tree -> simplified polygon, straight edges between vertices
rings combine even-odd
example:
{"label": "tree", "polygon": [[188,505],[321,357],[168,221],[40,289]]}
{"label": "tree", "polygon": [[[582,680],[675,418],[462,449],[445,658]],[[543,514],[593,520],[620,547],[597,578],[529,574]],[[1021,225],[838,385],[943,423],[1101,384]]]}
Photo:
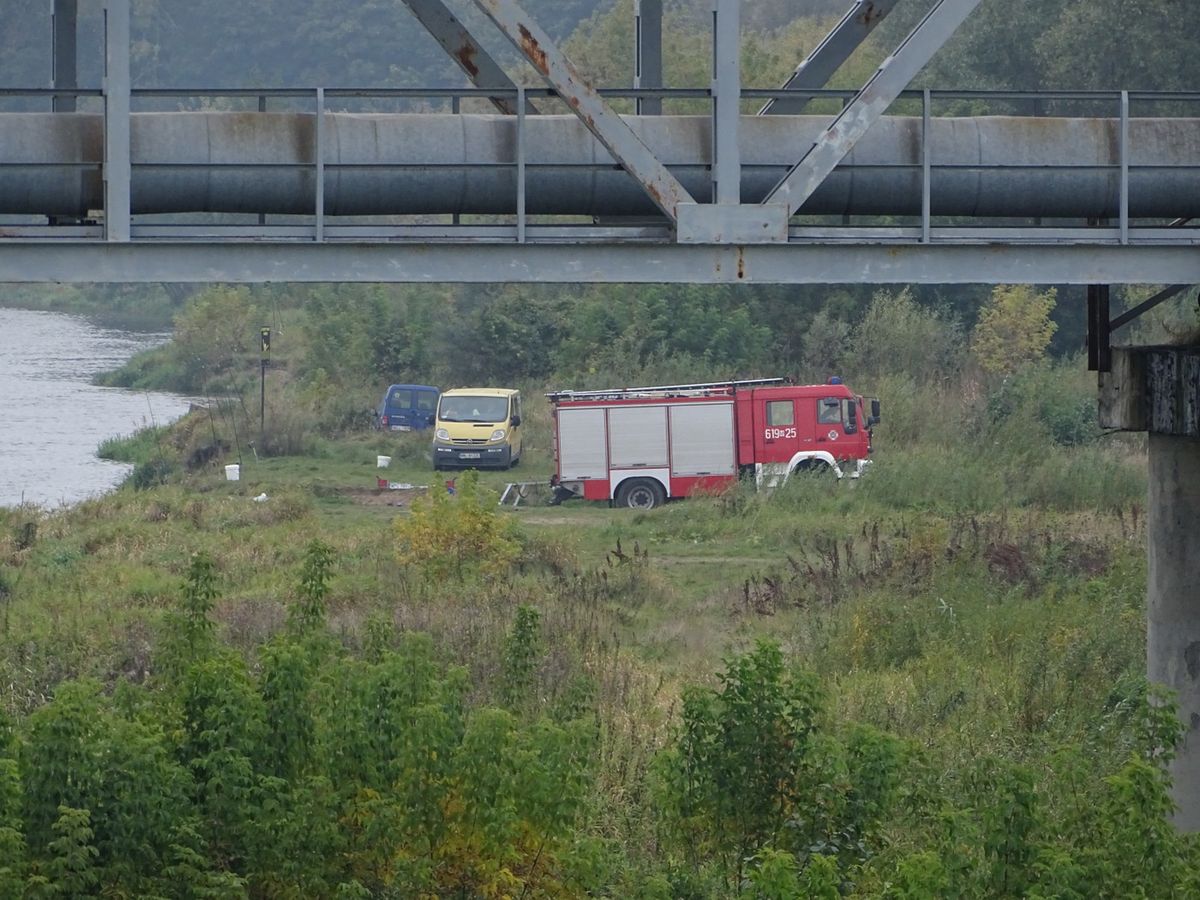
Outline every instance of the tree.
{"label": "tree", "polygon": [[982,309],[972,337],[972,351],[982,369],[990,374],[1010,375],[1029,363],[1043,358],[1057,326],[1050,318],[1056,303],[1056,290],[1052,288],[1042,293],[1036,293],[1032,285],[997,285],[993,290],[990,301]]}

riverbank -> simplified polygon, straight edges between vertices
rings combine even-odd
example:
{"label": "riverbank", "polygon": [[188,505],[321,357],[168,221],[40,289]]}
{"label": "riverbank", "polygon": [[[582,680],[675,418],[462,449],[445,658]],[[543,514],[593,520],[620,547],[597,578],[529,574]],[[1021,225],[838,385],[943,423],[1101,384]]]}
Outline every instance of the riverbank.
{"label": "riverbank", "polygon": [[170,422],[187,411],[188,398],[160,391],[131,392],[96,385],[92,381],[101,373],[119,367],[141,350],[165,341],[166,335],[129,332],[100,327],[82,317],[39,311],[0,308],[0,425],[0,506],[27,503],[52,506],[76,502],[117,486],[130,471],[129,466],[97,457],[96,448],[107,438]]}
{"label": "riverbank", "polygon": [[195,290],[190,286],[147,285],[143,286],[119,285],[18,285],[8,284],[0,292],[0,308],[33,310],[85,317],[94,324],[104,328],[134,332],[164,332],[172,327],[174,317]]}

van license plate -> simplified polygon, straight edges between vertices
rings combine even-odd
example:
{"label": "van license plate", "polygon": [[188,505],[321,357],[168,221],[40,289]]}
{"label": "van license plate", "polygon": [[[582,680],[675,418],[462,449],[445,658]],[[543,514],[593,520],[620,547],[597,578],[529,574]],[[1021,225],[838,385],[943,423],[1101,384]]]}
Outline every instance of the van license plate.
{"label": "van license plate", "polygon": [[392,431],[397,431],[406,432],[411,430],[410,426],[404,425],[392,425],[391,428]]}
{"label": "van license plate", "polygon": [[460,457],[464,459],[477,459],[481,458],[481,453],[477,452],[464,452],[460,453]]}

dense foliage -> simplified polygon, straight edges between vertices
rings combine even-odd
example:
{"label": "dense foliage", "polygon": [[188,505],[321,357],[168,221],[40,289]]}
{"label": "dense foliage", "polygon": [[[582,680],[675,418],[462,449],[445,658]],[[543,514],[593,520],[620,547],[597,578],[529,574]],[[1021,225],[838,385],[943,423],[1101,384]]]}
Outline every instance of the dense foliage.
{"label": "dense foliage", "polygon": [[[111,377],[112,383],[176,388],[211,398],[208,410],[103,450],[137,464],[127,490],[59,512],[0,509],[0,896],[276,897],[993,898],[1200,897],[1200,845],[1171,828],[1168,765],[1180,731],[1171,704],[1143,679],[1144,485],[1140,444],[1103,437],[1095,426],[1093,382],[1077,359],[1083,316],[1078,288],[504,287],[331,285],[26,291],[8,300],[174,325],[175,339]],[[746,486],[637,517],[593,508],[518,519],[497,510],[485,478],[459,477],[454,496],[436,482],[406,510],[354,506],[379,451],[415,482],[430,481],[422,440],[368,435],[369,410],[389,381],[518,383],[527,388],[528,467],[547,466],[548,420],[539,389],[779,374],[820,381],[835,373],[885,402],[871,475],[851,486],[801,479],[767,497]],[[232,4],[135,1],[136,84],[460,84],[446,59],[397,3]],[[987,1],[921,78],[934,87],[1177,88],[1196,81],[1196,20],[1181,3]],[[529,2],[529,6],[604,85],[630,82],[630,2]],[[777,84],[845,3],[746,2],[747,82]],[[707,4],[668,3],[668,77],[674,85],[707,83]],[[0,81],[43,83],[45,7],[16,10],[0,34]],[[920,10],[904,3],[836,83],[859,83]],[[257,432],[258,327],[274,328],[265,430]],[[82,4],[83,82],[98,78],[95,5]],[[1138,327],[1162,332],[1195,322],[1183,301]],[[226,459],[244,460],[245,481],[229,486],[213,476]]]}
{"label": "dense foliage", "polygon": [[[303,552],[285,623],[247,657],[222,641],[215,615],[222,593],[219,566],[203,552],[192,556],[145,678],[104,683],[89,677],[61,681],[50,701],[4,726],[0,748],[0,888],[5,896],[369,896],[873,898],[1193,896],[1200,887],[1200,847],[1171,828],[1165,767],[1181,728],[1172,710],[1135,678],[1115,682],[1102,710],[1082,715],[1084,742],[1056,745],[1062,726],[1029,720],[1023,746],[980,746],[954,762],[955,748],[897,736],[832,714],[821,678],[768,640],[727,659],[716,684],[685,688],[678,718],[647,765],[622,773],[611,765],[637,747],[621,747],[594,680],[612,676],[580,668],[557,702],[544,703],[548,655],[541,612],[522,604],[496,648],[496,668],[490,684],[447,662],[437,640],[375,619],[356,644],[336,639],[328,626],[336,561],[331,547],[314,540]],[[578,583],[542,603],[549,616],[587,595]],[[1090,695],[1095,686],[1081,670],[1061,685]],[[894,662],[878,667],[915,676],[920,667]],[[614,599],[631,595],[632,582],[614,579]],[[1043,670],[1031,676],[1054,683],[1064,674]],[[439,583],[470,590],[460,574]]]}

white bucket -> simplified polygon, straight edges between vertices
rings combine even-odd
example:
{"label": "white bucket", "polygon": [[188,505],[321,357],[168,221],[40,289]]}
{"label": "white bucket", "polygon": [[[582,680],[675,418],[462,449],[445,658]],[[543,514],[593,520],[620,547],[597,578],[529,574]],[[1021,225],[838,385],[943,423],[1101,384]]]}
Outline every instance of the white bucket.
{"label": "white bucket", "polygon": [[240,465],[238,464],[225,465],[225,473],[227,481],[240,481]]}
{"label": "white bucket", "polygon": [[380,455],[377,458],[377,468],[387,468],[390,466],[391,458],[390,456]]}

